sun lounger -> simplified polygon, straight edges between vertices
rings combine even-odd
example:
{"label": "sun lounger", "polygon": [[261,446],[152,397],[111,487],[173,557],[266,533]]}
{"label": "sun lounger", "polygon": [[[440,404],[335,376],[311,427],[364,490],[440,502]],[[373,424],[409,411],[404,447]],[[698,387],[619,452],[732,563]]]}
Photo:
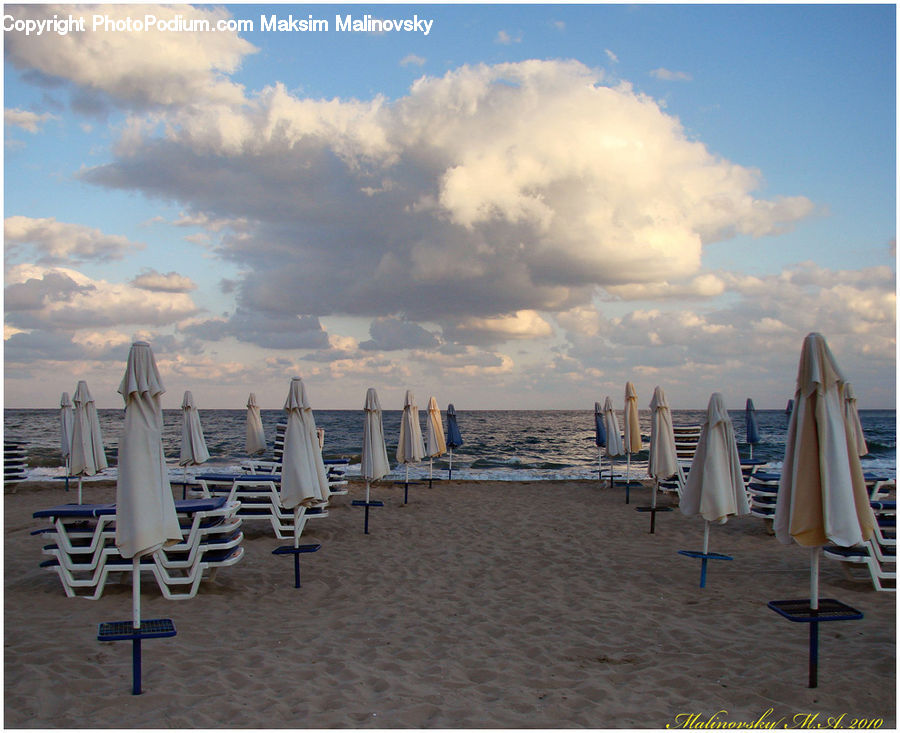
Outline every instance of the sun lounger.
{"label": "sun lounger", "polygon": [[848,564],[862,565],[866,567],[876,590],[896,592],[896,557],[889,561],[880,561],[876,554],[876,544],[870,540],[865,545],[847,548],[834,546],[825,547],[823,553],[825,557],[845,563],[844,567],[849,577],[853,577],[848,568]]}

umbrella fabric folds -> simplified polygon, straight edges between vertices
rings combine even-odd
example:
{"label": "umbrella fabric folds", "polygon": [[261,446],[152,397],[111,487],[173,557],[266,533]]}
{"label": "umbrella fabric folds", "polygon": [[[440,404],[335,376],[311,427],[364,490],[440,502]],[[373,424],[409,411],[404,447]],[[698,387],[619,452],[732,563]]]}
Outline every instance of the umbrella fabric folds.
{"label": "umbrella fabric folds", "polygon": [[595,435],[595,444],[598,449],[598,478],[602,478],[602,449],[606,444],[606,432],[605,421],[602,408],[599,402],[595,402],[594,413]]}
{"label": "umbrella fabric folds", "polygon": [[664,391],[658,385],[655,389],[650,405],[651,417],[651,429],[648,471],[649,475],[658,480],[669,478],[678,472],[678,463],[671,412]]}
{"label": "umbrella fabric folds", "polygon": [[446,452],[447,448],[440,411],[436,399],[432,396],[428,401],[426,428],[425,445],[425,453],[430,457],[438,457],[442,455]]}
{"label": "umbrella fabric folds", "polygon": [[366,480],[368,488],[369,482],[382,478],[390,472],[390,466],[385,445],[381,406],[375,389],[370,387],[367,391],[364,410],[365,414],[361,460],[361,476]]}
{"label": "umbrella fabric folds", "polygon": [[314,420],[307,399],[302,379],[295,377],[291,382],[288,395],[284,404],[287,420],[282,461],[281,500],[283,507],[294,510],[302,504],[310,506],[325,502],[330,495],[327,476],[318,442]]}
{"label": "umbrella fabric folds", "polygon": [[752,399],[748,398],[746,402],[745,411],[746,441],[750,447],[750,458],[752,458],[753,445],[760,442],[758,423],[756,412]]}
{"label": "umbrella fabric folds", "polygon": [[868,453],[868,449],[858,413],[857,402],[851,383],[847,382],[844,386],[844,415],[848,433],[848,437],[852,440],[856,451],[859,456],[863,456]]}
{"label": "umbrella fabric folds", "polygon": [[721,393],[714,393],[711,397],[684,491],[681,498],[681,510],[685,515],[692,516],[699,514],[709,522],[725,523],[728,516],[749,514],[749,507],[733,427]]}
{"label": "umbrella fabric folds", "polygon": [[63,392],[61,396],[60,405],[60,439],[61,455],[68,462],[71,453],[74,418],[73,406],[69,396],[68,392]]}
{"label": "umbrella fabric folds", "polygon": [[94,400],[90,393],[86,382],[82,380],[78,384],[73,400],[75,408],[72,437],[71,470],[73,475],[84,475],[91,476],[104,469],[108,466],[103,446],[102,436]]}
{"label": "umbrella fabric folds", "polygon": [[449,464],[450,464],[448,477],[452,480],[452,463],[453,449],[462,446],[463,440],[458,425],[455,407],[451,402],[447,408],[447,436],[446,441],[449,451]]}
{"label": "umbrella fabric folds", "polygon": [[398,462],[407,464],[420,462],[426,454],[418,416],[418,409],[416,405],[414,396],[411,390],[406,391],[405,402],[401,418],[400,433],[396,456]]}
{"label": "umbrella fabric folds", "polygon": [[123,433],[119,441],[116,504],[116,544],[124,558],[135,558],[152,553],[165,546],[182,541],[182,537],[167,472],[162,444],[162,413],[160,398],[165,391],[149,344],[135,341],[130,350],[125,374],[118,390],[125,400],[125,421]]}
{"label": "umbrella fabric folds", "polygon": [[266,449],[266,439],[261,419],[260,410],[257,404],[255,393],[250,393],[247,404],[246,429],[246,448],[248,456],[256,456],[265,453]]}
{"label": "umbrella fabric folds", "polygon": [[626,383],[625,392],[624,429],[624,449],[626,454],[638,453],[641,449],[642,445],[639,423],[637,401],[637,395],[633,383],[629,381]]}
{"label": "umbrella fabric folds", "polygon": [[611,397],[607,395],[603,408],[606,433],[606,455],[611,458],[616,456],[623,455],[625,451]]}
{"label": "umbrella fabric folds", "polygon": [[804,341],[798,371],[797,384],[777,498],[774,526],[777,538],[786,545],[793,539],[803,546],[818,547],[830,542],[843,546],[852,546],[872,537],[875,519],[870,504],[855,442],[848,435],[844,414],[845,380],[824,338],[819,333],[810,333]]}
{"label": "umbrella fabric folds", "polygon": [[198,465],[204,463],[209,459],[209,453],[205,441],[198,411],[194,404],[191,391],[185,391],[182,404],[183,418],[179,466]]}

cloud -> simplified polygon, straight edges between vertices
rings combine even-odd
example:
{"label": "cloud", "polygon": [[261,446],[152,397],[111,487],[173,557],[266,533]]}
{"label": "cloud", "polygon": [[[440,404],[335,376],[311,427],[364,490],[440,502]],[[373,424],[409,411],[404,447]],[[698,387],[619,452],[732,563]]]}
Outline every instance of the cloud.
{"label": "cloud", "polygon": [[505,30],[499,30],[494,42],[503,45],[511,45],[514,43],[522,43],[522,35],[520,31],[516,36],[511,34]]}
{"label": "cloud", "polygon": [[313,316],[254,311],[239,307],[230,317],[196,322],[181,327],[181,333],[207,341],[216,341],[230,337],[238,341],[276,350],[311,349],[323,349],[329,346],[328,336],[317,318]]}
{"label": "cloud", "polygon": [[401,67],[412,65],[421,67],[426,63],[426,59],[422,57],[415,54],[409,54],[399,61]]}
{"label": "cloud", "polygon": [[174,272],[163,274],[148,268],[132,280],[131,284],[138,288],[155,292],[185,293],[195,289],[196,285],[190,278]]}
{"label": "cloud", "polygon": [[359,348],[363,350],[372,351],[377,350],[386,351],[415,348],[426,348],[436,346],[439,342],[435,335],[423,328],[417,324],[401,318],[391,317],[376,318],[371,324],[370,329],[371,339],[360,343]]}
{"label": "cloud", "polygon": [[22,216],[12,216],[4,219],[4,238],[8,257],[13,259],[28,255],[34,255],[40,264],[56,264],[94,260],[120,259],[133,250],[144,248],[144,244],[133,242],[120,235],[107,235],[97,229],[78,224],[60,222],[53,218],[33,218]]}
{"label": "cloud", "polygon": [[609,49],[605,49],[605,53],[608,59],[613,63],[619,63],[619,58],[615,53]]}
{"label": "cloud", "polygon": [[4,121],[6,126],[18,127],[32,134],[37,133],[45,121],[56,118],[53,114],[47,113],[39,114],[29,111],[16,108],[13,109],[7,108],[4,111]]}
{"label": "cloud", "polygon": [[454,340],[465,343],[488,344],[513,340],[546,338],[553,335],[552,326],[537,312],[530,310],[522,310],[512,314],[496,317],[463,319],[447,329],[446,335]]}
{"label": "cloud", "polygon": [[691,81],[692,77],[689,73],[681,71],[673,71],[660,67],[649,72],[652,77],[665,81]]}

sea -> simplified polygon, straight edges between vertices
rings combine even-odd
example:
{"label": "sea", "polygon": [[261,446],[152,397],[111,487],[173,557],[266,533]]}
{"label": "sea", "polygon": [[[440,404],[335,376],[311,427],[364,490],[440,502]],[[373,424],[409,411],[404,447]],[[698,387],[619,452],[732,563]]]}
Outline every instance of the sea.
{"label": "sea", "polygon": [[[599,455],[595,439],[594,415],[592,410],[457,410],[457,420],[464,444],[452,451],[453,479],[526,481],[588,479],[597,477]],[[25,443],[28,479],[42,480],[66,475],[60,447],[59,409],[4,409],[5,440]],[[246,458],[246,410],[208,410],[199,411],[210,459],[206,464],[186,468],[187,475],[236,470]],[[348,459],[347,477],[358,476],[364,421],[363,410],[313,410],[317,426],[325,430],[324,457]],[[896,410],[860,410],[860,418],[870,452],[860,460],[865,471],[894,480],[896,473]],[[757,410],[760,442],[752,446],[752,457],[766,460],[770,469],[777,472],[783,461],[789,417],[784,410]],[[123,409],[99,409],[98,414],[109,466],[104,477],[114,477],[118,442],[124,426]],[[163,442],[172,480],[182,477],[184,469],[177,467],[182,429],[182,410],[164,410]],[[646,475],[650,429],[650,411],[638,411],[645,448],[629,458],[617,457],[613,464],[616,474],[628,472],[635,478]],[[388,456],[394,468],[389,478],[401,479],[406,476],[406,466],[394,466],[402,411],[383,411],[383,423]],[[410,478],[447,477],[450,455],[410,466]],[[264,458],[272,459],[277,424],[286,420],[282,410],[262,410],[261,414],[269,448]],[[730,411],[740,455],[750,458],[751,448],[745,441],[746,434],[744,410]],[[701,425],[706,410],[673,410],[673,424]],[[602,456],[604,472],[609,468],[609,458]],[[419,410],[424,436],[425,410]],[[623,426],[623,416],[619,410],[619,424]]]}

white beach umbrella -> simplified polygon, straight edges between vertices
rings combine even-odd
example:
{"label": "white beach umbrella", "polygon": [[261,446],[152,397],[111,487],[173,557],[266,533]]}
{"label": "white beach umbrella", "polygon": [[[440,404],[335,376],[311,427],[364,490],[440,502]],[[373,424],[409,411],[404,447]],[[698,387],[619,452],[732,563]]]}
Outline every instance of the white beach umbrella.
{"label": "white beach umbrella", "polygon": [[368,525],[369,507],[373,505],[381,506],[381,502],[374,503],[370,501],[370,483],[380,479],[389,474],[390,466],[385,444],[381,406],[375,388],[368,388],[364,407],[365,417],[362,447],[360,472],[366,483],[365,518],[365,533],[368,534]]}
{"label": "white beach umbrella", "polygon": [[313,448],[314,465],[322,501],[327,503],[331,496],[330,486],[328,478],[328,472],[324,464],[323,453],[325,430],[317,428],[313,411],[308,399],[308,393],[301,379],[301,390],[302,411],[301,415],[310,443]]}
{"label": "white beach umbrella", "polygon": [[301,505],[312,506],[322,503],[329,495],[327,477],[315,433],[315,424],[310,431],[308,419],[305,413],[308,408],[302,378],[295,377],[291,381],[284,407],[287,417],[282,460],[281,489],[281,501],[284,508],[297,510]]}
{"label": "white beach umbrella", "polygon": [[649,452],[648,474],[655,480],[651,496],[651,533],[654,533],[656,504],[659,481],[670,477],[678,473],[679,467],[677,456],[671,412],[663,388],[656,386],[650,405],[651,419],[651,428]]}
{"label": "white beach umbrella", "polygon": [[625,451],[621,434],[612,401],[610,396],[606,396],[603,410],[606,433],[606,455],[610,458],[623,455]]}
{"label": "white beach umbrella", "polygon": [[426,454],[419,421],[418,412],[414,396],[411,390],[407,390],[401,419],[399,439],[396,455],[397,461],[406,465],[406,485],[408,490],[409,478],[409,464],[420,462]]}
{"label": "white beach umbrella", "polygon": [[850,382],[844,383],[844,417],[847,428],[848,436],[853,442],[856,451],[859,456],[863,456],[868,453],[868,449],[858,413],[857,400]]}
{"label": "white beach umbrella", "polygon": [[632,454],[641,451],[642,443],[639,422],[636,391],[632,382],[628,381],[625,387],[624,432],[624,448],[627,460],[626,469],[626,503],[629,503],[630,475],[630,459]]}
{"label": "white beach umbrella", "polygon": [[708,553],[709,522],[724,524],[729,516],[741,516],[749,513],[749,506],[733,426],[721,393],[712,393],[680,503],[682,513],[688,516],[700,515],[705,519],[703,551],[700,555],[694,554],[702,559],[701,588],[705,585],[706,559],[732,559],[727,556]]}
{"label": "white beach umbrella", "polygon": [[266,440],[261,418],[260,409],[257,404],[255,393],[250,393],[247,404],[246,429],[246,449],[249,456],[257,456],[265,453],[266,449]]}
{"label": "white beach umbrella", "polygon": [[71,453],[74,422],[74,409],[70,398],[68,392],[63,392],[61,396],[60,405],[60,440],[61,454],[65,462],[66,478],[66,490],[68,490],[69,468]]}
{"label": "white beach umbrella", "polygon": [[433,458],[443,455],[447,449],[444,433],[441,415],[436,399],[433,396],[429,399],[427,411],[425,443],[425,451],[429,458],[429,481],[433,481]]}
{"label": "white beach umbrella", "polygon": [[82,503],[82,480],[84,476],[92,476],[108,467],[99,421],[94,401],[85,381],[81,379],[78,383],[73,399],[75,409],[72,433],[71,466],[71,474],[79,476],[79,493],[78,504]]}
{"label": "white beach umbrella", "polygon": [[183,467],[190,465],[199,465],[207,461],[210,457],[206,444],[200,420],[199,413],[194,403],[191,391],[185,391],[182,404],[183,416],[181,445],[179,465]]}
{"label": "white beach umbrella", "polygon": [[[814,617],[819,611],[818,572],[820,548],[829,542],[845,547],[859,544],[873,536],[876,522],[869,500],[855,440],[849,436],[844,410],[846,382],[823,336],[817,332],[805,336],[799,364],[793,410],[791,414],[776,505],[774,527],[777,538],[786,545],[793,540],[811,550],[810,595],[809,609]],[[810,687],[817,686],[814,661],[817,656],[817,621],[810,624]]]}

